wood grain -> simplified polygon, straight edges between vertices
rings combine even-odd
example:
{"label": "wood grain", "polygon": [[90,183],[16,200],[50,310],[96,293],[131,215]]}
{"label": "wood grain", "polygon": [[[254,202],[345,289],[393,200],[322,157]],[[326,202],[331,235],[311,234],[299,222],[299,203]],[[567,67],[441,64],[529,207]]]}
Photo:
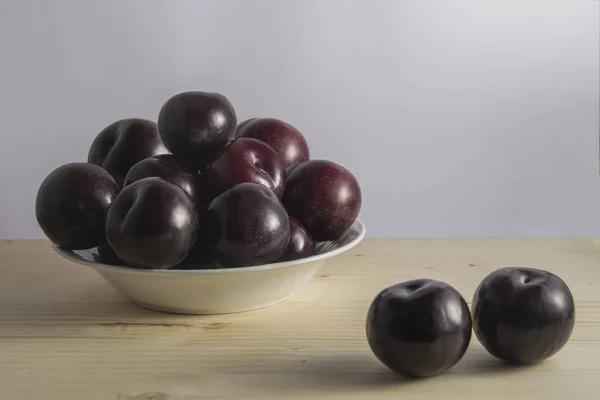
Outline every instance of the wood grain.
{"label": "wood grain", "polygon": [[[580,399],[595,399],[600,389],[600,251],[597,239],[368,239],[353,250],[332,260],[299,295],[280,305],[248,313],[204,317],[172,315],[148,311],[128,303],[92,270],[73,264],[55,255],[46,241],[0,241],[0,399],[88,400],[308,398],[341,399],[565,399],[575,395]],[[478,282],[490,271],[504,265],[528,265],[556,272],[568,283],[577,301],[577,322],[571,340],[559,354],[536,367],[510,368],[488,355],[474,338],[464,359],[448,373],[429,380],[407,380],[392,374],[374,358],[365,340],[364,325],[366,312],[372,298],[382,289],[397,282],[420,277],[439,279],[454,285],[469,301]]]}

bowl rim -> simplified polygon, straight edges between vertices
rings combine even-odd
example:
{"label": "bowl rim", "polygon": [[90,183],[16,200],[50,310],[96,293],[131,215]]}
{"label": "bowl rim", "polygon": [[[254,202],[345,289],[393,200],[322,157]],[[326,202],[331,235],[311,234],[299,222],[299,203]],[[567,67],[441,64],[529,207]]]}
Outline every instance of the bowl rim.
{"label": "bowl rim", "polygon": [[357,236],[349,242],[342,246],[326,252],[312,256],[292,261],[278,262],[247,267],[186,270],[174,269],[144,269],[113,265],[86,260],[72,251],[63,249],[56,245],[52,244],[54,251],[63,257],[75,263],[98,269],[136,274],[185,275],[224,274],[248,272],[257,272],[269,270],[289,268],[309,263],[321,261],[340,254],[349,250],[359,244],[366,237],[366,226],[360,219],[356,219],[352,226],[357,228]]}

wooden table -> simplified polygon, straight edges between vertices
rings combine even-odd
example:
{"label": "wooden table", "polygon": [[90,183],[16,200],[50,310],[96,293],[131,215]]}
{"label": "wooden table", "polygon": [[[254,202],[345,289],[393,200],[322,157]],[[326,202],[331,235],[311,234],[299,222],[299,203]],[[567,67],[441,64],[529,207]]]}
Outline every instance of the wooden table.
{"label": "wooden table", "polygon": [[[53,253],[47,241],[0,241],[0,399],[86,400],[307,398],[366,399],[598,399],[600,387],[600,246],[593,239],[368,239],[353,250],[331,261],[299,295],[282,304],[254,312],[219,316],[182,316],[151,312],[130,304],[90,269],[67,262]],[[386,370],[372,354],[365,339],[364,320],[370,301],[383,287],[412,278],[430,277],[451,283],[469,300],[477,284],[486,274],[503,265],[528,265],[556,272],[568,283],[577,301],[577,323],[570,341],[558,355],[534,367],[510,368],[488,355],[474,337],[465,358],[448,373],[428,380],[406,380]]]}

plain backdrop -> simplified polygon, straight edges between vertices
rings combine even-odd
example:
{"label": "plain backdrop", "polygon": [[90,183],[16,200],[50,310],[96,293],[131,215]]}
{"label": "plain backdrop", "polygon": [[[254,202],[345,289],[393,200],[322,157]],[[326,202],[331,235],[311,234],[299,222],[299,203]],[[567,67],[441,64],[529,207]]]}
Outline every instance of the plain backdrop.
{"label": "plain backdrop", "polygon": [[193,89],[223,92],[234,104],[240,120],[253,116],[267,116],[285,119],[303,132],[309,141],[313,157],[331,159],[349,168],[361,182],[364,200],[361,215],[371,236],[600,236],[600,186],[598,144],[599,120],[599,2],[591,0],[387,0],[332,0],[98,1],[0,0],[0,238],[43,237],[34,217],[34,199],[40,183],[53,168],[70,161],[85,161],[91,141],[107,124],[124,117],[156,119],[159,108],[174,93]]}

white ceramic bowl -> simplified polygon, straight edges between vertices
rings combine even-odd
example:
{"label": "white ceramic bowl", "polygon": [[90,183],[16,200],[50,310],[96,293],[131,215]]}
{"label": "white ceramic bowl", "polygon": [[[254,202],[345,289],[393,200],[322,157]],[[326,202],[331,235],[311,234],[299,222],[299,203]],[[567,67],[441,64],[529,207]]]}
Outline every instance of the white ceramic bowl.
{"label": "white ceramic bowl", "polygon": [[366,228],[359,219],[352,226],[338,241],[319,243],[317,255],[294,261],[239,268],[184,270],[147,270],[99,263],[96,249],[80,251],[69,251],[53,246],[56,252],[70,261],[94,268],[99,274],[119,292],[139,306],[159,311],[183,314],[222,314],[254,310],[279,303],[291,297],[302,289],[328,260],[356,246],[365,236]]}

